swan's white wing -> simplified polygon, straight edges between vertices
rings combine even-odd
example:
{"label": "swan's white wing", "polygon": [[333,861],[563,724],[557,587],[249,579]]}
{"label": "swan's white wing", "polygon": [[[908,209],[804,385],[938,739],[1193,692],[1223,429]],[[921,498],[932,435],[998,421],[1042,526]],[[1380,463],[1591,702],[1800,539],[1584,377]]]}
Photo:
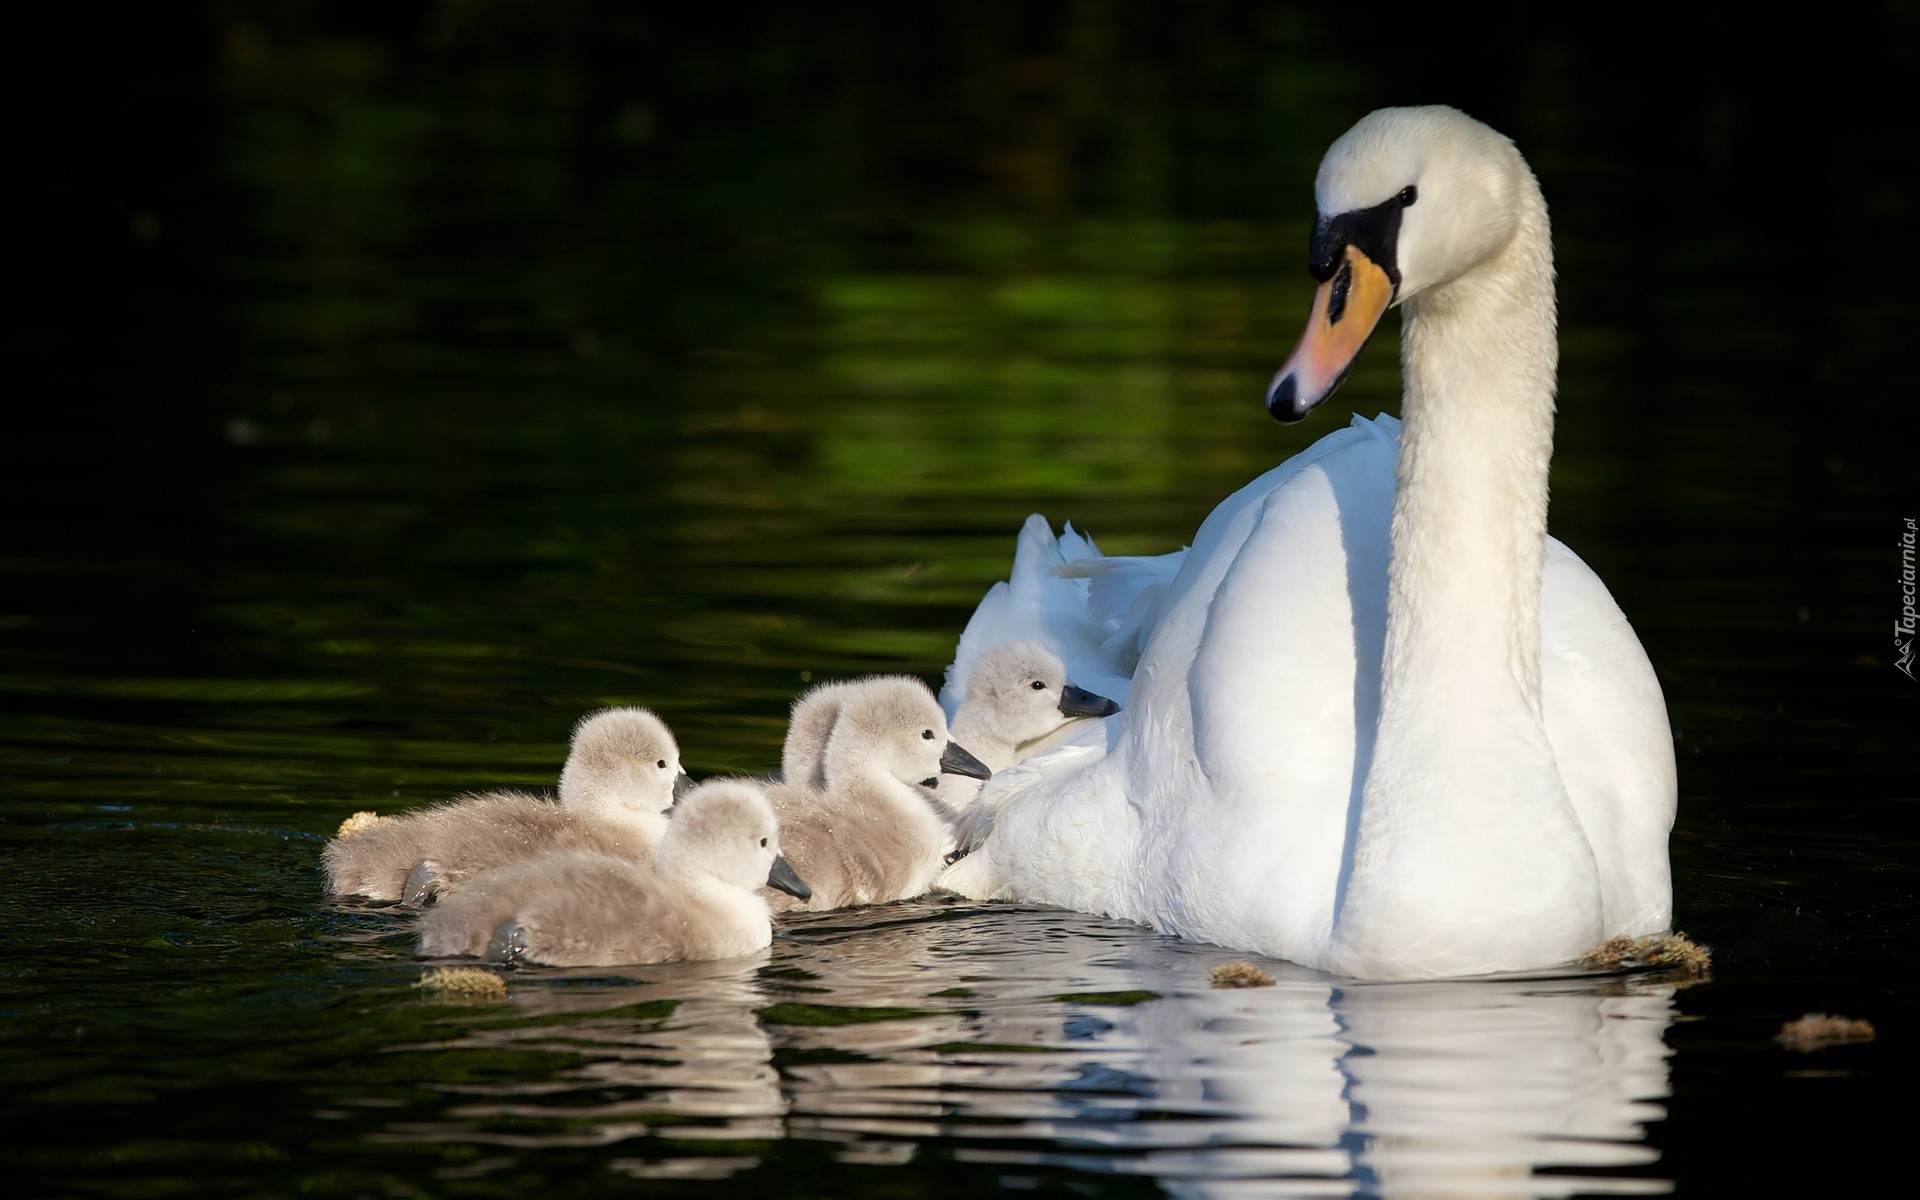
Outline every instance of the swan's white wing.
{"label": "swan's white wing", "polygon": [[1600,878],[1605,927],[1609,934],[1641,935],[1667,929],[1672,916],[1668,842],[1678,797],[1675,758],[1664,698],[1651,665],[1636,635],[1598,576],[1566,546],[1549,537],[1543,582],[1542,619],[1542,684],[1545,727],[1568,792],[1593,851]]}
{"label": "swan's white wing", "polygon": [[[1142,661],[1141,675],[1158,669],[1164,652],[1191,638],[1190,665],[1180,688],[1190,715],[1191,740],[1184,757],[1160,752],[1132,772],[1136,789],[1191,760],[1204,782],[1193,800],[1172,797],[1154,808],[1146,845],[1166,847],[1164,861],[1155,866],[1163,902],[1151,918],[1158,927],[1194,938],[1261,950],[1310,965],[1322,965],[1349,841],[1349,823],[1369,746],[1357,746],[1356,729],[1371,731],[1378,705],[1378,640],[1355,641],[1355,633],[1384,623],[1387,541],[1396,448],[1391,426],[1357,422],[1282,468],[1259,503],[1242,505],[1216,543],[1208,526],[1195,541],[1193,562],[1210,547],[1217,583],[1196,570],[1190,588],[1172,603]],[[1155,684],[1138,680],[1135,695],[1153,694]]]}
{"label": "swan's white wing", "polygon": [[[1085,578],[1089,585],[1088,608],[1095,622],[1108,633],[1098,651],[1104,668],[1113,676],[1130,679],[1164,605],[1167,590],[1184,563],[1188,550],[1184,548],[1167,554],[1152,556],[1067,555],[1067,561],[1053,571],[1063,578]],[[1062,537],[1063,551],[1074,532],[1070,523]]]}
{"label": "swan's white wing", "polygon": [[[1354,782],[1354,713],[1357,696],[1351,588],[1384,590],[1385,535],[1391,496],[1395,424],[1389,420],[1340,430],[1216,507],[1175,574],[1135,676],[1127,709],[1107,721],[1113,745],[1095,758],[1044,755],[1027,764],[1032,774],[1000,784],[993,833],[949,883],[970,893],[1039,901],[1151,922],[1163,930],[1311,962],[1325,950]],[[1346,561],[1355,546],[1364,566],[1351,581]]]}

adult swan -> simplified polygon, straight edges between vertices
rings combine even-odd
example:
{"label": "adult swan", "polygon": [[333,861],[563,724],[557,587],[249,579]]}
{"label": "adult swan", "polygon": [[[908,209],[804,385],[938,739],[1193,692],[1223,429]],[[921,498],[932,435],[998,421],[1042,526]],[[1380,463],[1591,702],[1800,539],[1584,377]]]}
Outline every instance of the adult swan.
{"label": "adult swan", "polygon": [[1183,558],[1107,560],[1070,532],[1063,548],[1039,520],[1028,523],[1012,582],[990,593],[962,640],[955,675],[991,641],[1017,633],[1051,642],[1076,678],[1131,677],[1126,710],[998,778],[981,797],[994,813],[990,834],[944,881],[962,894],[1043,902],[1150,922],[1161,930],[1363,978],[1439,977],[1554,967],[1609,936],[1665,930],[1672,906],[1667,844],[1677,794],[1672,744],[1660,688],[1636,637],[1597,575],[1545,532],[1557,351],[1549,218],[1535,178],[1510,140],[1449,107],[1381,109],[1332,145],[1319,169],[1309,269],[1320,283],[1303,340],[1267,393],[1279,421],[1301,420],[1335,388],[1387,307],[1403,305],[1404,428],[1384,417],[1330,435],[1220,504]]}

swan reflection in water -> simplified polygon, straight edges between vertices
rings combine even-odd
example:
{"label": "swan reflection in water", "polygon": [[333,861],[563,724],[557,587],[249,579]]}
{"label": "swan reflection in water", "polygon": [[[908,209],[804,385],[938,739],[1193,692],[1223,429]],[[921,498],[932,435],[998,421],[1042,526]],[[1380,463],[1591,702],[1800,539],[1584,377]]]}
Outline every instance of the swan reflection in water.
{"label": "swan reflection in water", "polygon": [[[1664,1193],[1644,1126],[1664,1116],[1674,985],[1652,978],[1577,978],[1355,985],[1273,961],[1274,988],[1210,990],[1208,970],[1235,956],[1116,922],[1048,909],[965,905],[936,900],[801,917],[784,926],[769,957],[616,972],[520,972],[511,996],[522,1017],[504,1027],[469,1028],[435,1047],[563,1051],[585,1059],[533,1083],[440,1086],[459,1097],[433,1125],[388,1126],[387,1138],[538,1147],[620,1144],[611,1168],[649,1177],[713,1178],[776,1162],[780,1139],[832,1142],[841,1162],[899,1166],[935,1144],[963,1164],[1148,1176],[1175,1195],[1551,1195]],[[742,1157],[740,1142],[760,1144],[761,1157]]]}

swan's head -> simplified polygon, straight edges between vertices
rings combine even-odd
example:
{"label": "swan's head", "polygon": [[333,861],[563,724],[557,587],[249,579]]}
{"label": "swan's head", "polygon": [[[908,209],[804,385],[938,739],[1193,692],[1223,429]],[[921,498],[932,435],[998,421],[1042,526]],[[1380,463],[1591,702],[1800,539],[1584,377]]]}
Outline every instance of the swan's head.
{"label": "swan's head", "polygon": [[986,765],[950,739],[944,714],[930,690],[920,680],[899,675],[862,679],[845,694],[823,752],[823,773],[829,787],[838,788],[860,777],[885,776],[908,786],[936,782],[943,772],[984,779],[991,775]]}
{"label": "swan's head", "polygon": [[1386,309],[1456,280],[1499,253],[1514,237],[1531,174],[1516,148],[1501,134],[1448,106],[1379,109],[1368,115],[1332,144],[1322,161],[1315,186],[1318,213],[1310,248],[1308,269],[1318,282],[1308,327],[1294,353],[1274,377],[1267,392],[1268,411],[1283,424],[1301,420],[1339,386]]}
{"label": "swan's head", "polygon": [[611,807],[657,814],[669,808],[693,783],[682,769],[677,742],[664,722],[645,707],[610,708],[587,716],[576,728],[559,782],[559,798],[569,808]]}
{"label": "swan's head", "polygon": [[744,780],[711,780],[689,791],[678,806],[657,854],[657,863],[669,873],[706,875],[751,892],[767,885],[806,900],[811,890],[793,871],[781,854],[776,816],[767,798],[758,787]]}
{"label": "swan's head", "polygon": [[966,731],[980,729],[1014,747],[1049,734],[1071,718],[1108,716],[1120,710],[1111,700],[1068,683],[1066,667],[1058,656],[1036,642],[1023,640],[1002,644],[980,657],[969,675],[966,692],[955,721]]}

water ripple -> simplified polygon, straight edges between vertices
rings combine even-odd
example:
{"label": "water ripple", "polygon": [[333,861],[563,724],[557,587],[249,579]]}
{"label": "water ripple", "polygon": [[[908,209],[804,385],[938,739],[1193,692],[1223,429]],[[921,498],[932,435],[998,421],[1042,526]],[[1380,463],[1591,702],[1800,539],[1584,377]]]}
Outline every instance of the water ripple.
{"label": "water ripple", "polygon": [[[494,1086],[441,1085],[466,1097],[433,1122],[394,1121],[374,1139],[544,1148],[600,1146],[643,1136],[716,1151],[714,1172],[739,1170],[736,1146],[783,1142],[823,1142],[840,1163],[901,1164],[934,1149],[956,1162],[1150,1177],[1178,1195],[1295,1194],[1456,1191],[1528,1196],[1665,1191],[1644,1128],[1664,1116],[1674,985],[1656,979],[1595,977],[1388,985],[1343,984],[1277,961],[1264,964],[1279,980],[1273,989],[1212,991],[1206,977],[1224,952],[1175,942],[1133,925],[1049,910],[929,901],[795,919],[763,959],[606,972],[524,971],[512,977],[512,1017],[471,1025],[433,1050],[568,1054],[574,1061],[549,1077]],[[670,1170],[699,1175],[698,1157]]]}

